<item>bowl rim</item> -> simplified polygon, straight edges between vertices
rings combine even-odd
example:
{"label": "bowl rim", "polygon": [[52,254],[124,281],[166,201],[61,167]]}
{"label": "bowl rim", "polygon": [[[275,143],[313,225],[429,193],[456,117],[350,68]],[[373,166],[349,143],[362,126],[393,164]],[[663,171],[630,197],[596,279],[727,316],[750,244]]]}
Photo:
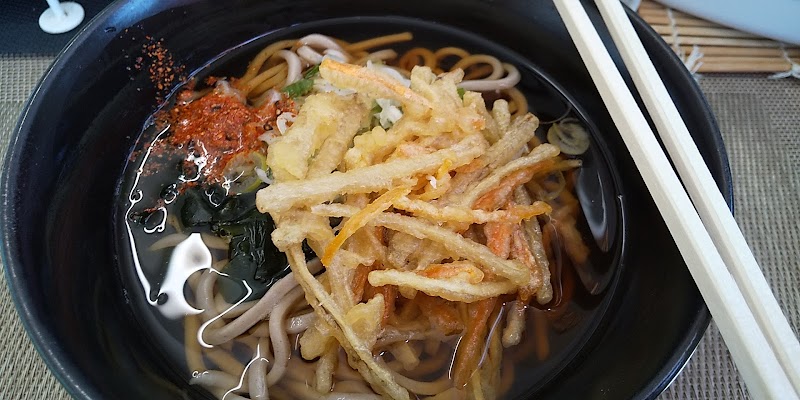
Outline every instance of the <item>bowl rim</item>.
{"label": "bowl rim", "polygon": [[[633,10],[623,3],[623,7],[634,26],[642,29],[644,34],[657,38],[654,42],[661,52],[665,52],[671,55],[670,59],[679,66],[679,85],[690,91],[692,95],[698,98],[703,105],[702,110],[703,118],[709,122],[712,129],[711,135],[709,136],[718,155],[722,171],[722,180],[716,184],[722,186],[721,192],[732,214],[734,213],[734,203],[733,180],[728,154],[717,122],[712,110],[695,77],[687,68],[674,51],[648,23]],[[655,399],[677,379],[680,373],[688,364],[691,358],[695,353],[700,342],[708,329],[712,319],[710,312],[704,302],[702,307],[697,314],[688,332],[693,333],[690,337],[684,338],[683,351],[676,352],[665,364],[660,373],[661,379],[651,379],[648,384],[642,388],[642,392],[647,394],[647,399]]]}
{"label": "bowl rim", "polygon": [[[57,83],[57,74],[69,64],[69,58],[83,47],[93,32],[102,29],[108,20],[130,2],[123,0],[115,0],[84,25],[56,56],[29,96],[13,129],[0,173],[0,228],[2,236],[0,257],[11,297],[23,326],[34,347],[50,371],[74,399],[89,399],[100,398],[100,393],[76,367],[67,353],[58,345],[56,336],[48,329],[46,320],[25,301],[30,295],[14,244],[18,239],[12,227],[16,209],[16,205],[12,199],[17,187],[15,181],[11,179],[19,171],[20,145],[31,135],[29,115],[36,114],[41,106],[40,102],[41,94]],[[715,117],[695,78],[686,68],[669,46],[636,12],[625,6],[625,11],[635,27],[640,29],[639,34],[654,37],[658,51],[671,54],[671,60],[681,70],[677,84],[702,103],[702,119],[708,122],[711,128],[710,140],[717,154],[722,172],[721,186],[723,196],[733,213],[733,183],[728,155]],[[704,304],[694,317],[689,332],[692,336],[685,336],[679,344],[680,351],[675,352],[658,374],[654,375],[635,397],[654,399],[673,382],[695,352],[711,321],[711,316]],[[175,6],[196,3],[198,0],[174,0],[149,3],[143,14],[149,16]]]}
{"label": "bowl rim", "polygon": [[10,228],[16,212],[16,205],[11,198],[16,191],[16,183],[10,178],[19,172],[20,144],[24,142],[31,133],[29,127],[29,114],[38,112],[40,95],[57,82],[55,76],[68,65],[68,60],[89,38],[91,33],[102,27],[107,20],[126,4],[126,0],[115,0],[96,15],[75,34],[55,57],[50,65],[40,78],[25,103],[11,135],[0,175],[0,200],[2,204],[0,211],[0,229],[2,236],[0,257],[3,267],[9,292],[23,326],[35,349],[51,372],[70,396],[76,399],[87,399],[99,398],[100,394],[91,386],[83,373],[76,373],[77,369],[67,353],[58,345],[56,336],[48,330],[46,321],[24,300],[30,296],[16,250],[12,244],[18,240],[15,233]]}

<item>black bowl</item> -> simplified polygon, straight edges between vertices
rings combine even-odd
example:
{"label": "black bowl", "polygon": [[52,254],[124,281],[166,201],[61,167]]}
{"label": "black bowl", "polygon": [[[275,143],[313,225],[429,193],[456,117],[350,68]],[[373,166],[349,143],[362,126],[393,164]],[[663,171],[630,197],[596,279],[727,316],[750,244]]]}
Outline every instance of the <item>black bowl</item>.
{"label": "black bowl", "polygon": [[[413,0],[402,2],[367,0],[326,1],[322,0],[212,2],[191,0],[155,1],[117,1],[98,16],[67,46],[39,84],[22,115],[6,161],[2,183],[4,264],[11,291],[26,329],[51,370],[76,399],[160,399],[203,395],[188,385],[188,375],[170,367],[174,363],[132,310],[142,295],[124,284],[127,254],[118,247],[117,204],[123,170],[145,122],[167,92],[155,88],[145,71],[137,70],[143,48],[161,39],[175,62],[188,72],[201,71],[222,53],[227,60],[252,51],[254,44],[242,44],[267,34],[278,35],[315,30],[358,36],[365,26],[393,31],[404,26],[456,40],[473,41],[475,46],[495,50],[522,63],[525,76],[562,94],[591,125],[599,154],[608,171],[600,174],[619,230],[614,234],[613,279],[589,331],[577,340],[568,357],[530,385],[539,398],[654,398],[672,381],[690,356],[709,323],[709,313],[556,11],[550,1],[498,0]],[[730,172],[718,128],[695,82],[668,46],[633,13],[629,13],[638,33],[654,61],[727,201],[732,203]],[[596,8],[586,3],[591,19],[601,21]],[[600,29],[607,45],[612,46],[607,31]]]}

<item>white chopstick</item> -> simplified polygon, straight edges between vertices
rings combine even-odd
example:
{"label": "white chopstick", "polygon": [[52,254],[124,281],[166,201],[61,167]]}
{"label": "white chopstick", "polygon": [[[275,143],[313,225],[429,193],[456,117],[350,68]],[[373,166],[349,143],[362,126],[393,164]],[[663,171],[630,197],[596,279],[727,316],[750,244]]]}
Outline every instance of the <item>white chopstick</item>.
{"label": "white chopstick", "polygon": [[[682,185],[606,49],[579,0],[555,0],[556,6],[599,92],[670,231],[732,355],[754,398],[785,399],[797,399],[798,395],[754,316],[759,310],[751,310],[732,275],[727,269],[721,256]],[[768,290],[763,296],[772,296]]]}
{"label": "white chopstick", "polygon": [[714,242],[778,359],[793,385],[796,392],[800,394],[800,345],[776,300],[757,262],[717,186],[686,126],[619,1],[609,0],[594,0],[629,71],[668,152]]}

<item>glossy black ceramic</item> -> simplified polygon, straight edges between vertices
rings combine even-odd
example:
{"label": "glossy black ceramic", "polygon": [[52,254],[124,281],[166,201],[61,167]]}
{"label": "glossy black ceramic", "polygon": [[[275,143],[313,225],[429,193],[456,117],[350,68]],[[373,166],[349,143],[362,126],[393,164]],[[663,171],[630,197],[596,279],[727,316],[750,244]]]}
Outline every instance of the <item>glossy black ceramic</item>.
{"label": "glossy black ceramic", "polygon": [[[115,3],[90,23],[62,53],[38,86],[22,115],[6,161],[2,184],[2,230],[7,279],[20,315],[32,339],[52,371],[77,399],[165,399],[203,396],[188,386],[186,374],[169,367],[171,362],[135,319],[130,303],[135,295],[123,288],[118,266],[121,255],[115,243],[114,204],[125,162],[146,119],[158,107],[158,95],[146,73],[134,68],[145,44],[160,38],[174,59],[191,73],[222,53],[264,33],[312,22],[345,35],[357,35],[362,24],[414,24],[473,33],[529,61],[534,71],[553,81],[589,119],[617,177],[614,196],[624,207],[625,245],[618,261],[614,291],[594,332],[574,354],[535,386],[537,399],[602,399],[655,398],[677,374],[694,349],[709,321],[708,311],[551,2],[516,0],[415,0],[401,1],[353,0],[229,1],[180,1],[134,0]],[[667,46],[635,14],[630,15],[725,197],[731,202],[730,170],[717,126],[696,84]],[[592,20],[600,21],[596,8],[587,4]],[[607,45],[612,42],[602,30]]]}

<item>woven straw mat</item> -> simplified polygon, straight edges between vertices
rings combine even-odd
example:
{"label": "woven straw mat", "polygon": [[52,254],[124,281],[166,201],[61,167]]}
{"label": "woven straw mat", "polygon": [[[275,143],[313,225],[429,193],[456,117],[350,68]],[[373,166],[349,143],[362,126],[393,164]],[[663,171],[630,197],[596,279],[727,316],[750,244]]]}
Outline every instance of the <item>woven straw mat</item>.
{"label": "woven straw mat", "polygon": [[[795,332],[800,329],[800,203],[800,114],[797,107],[800,102],[800,80],[769,80],[763,75],[707,75],[698,80],[717,117],[730,158],[734,180],[736,217],[750,244]],[[12,303],[4,277],[0,275],[0,352],[4,355],[0,362],[0,399],[66,399],[70,397],[45,366],[25,333]],[[659,399],[747,399],[748,395],[716,326],[712,323],[696,352],[681,374]],[[49,56],[0,56],[0,78],[3,88],[0,92],[0,156],[5,154],[11,132],[24,102],[51,60]]]}

